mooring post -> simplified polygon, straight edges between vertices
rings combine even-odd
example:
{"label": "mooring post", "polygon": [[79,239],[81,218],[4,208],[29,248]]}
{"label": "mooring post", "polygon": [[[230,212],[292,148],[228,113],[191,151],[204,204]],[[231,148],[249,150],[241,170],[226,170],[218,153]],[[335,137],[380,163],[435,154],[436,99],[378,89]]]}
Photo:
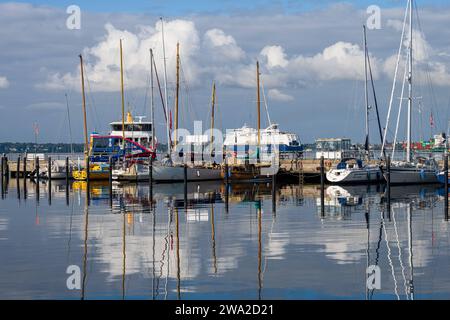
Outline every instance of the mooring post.
{"label": "mooring post", "polygon": [[445,192],[445,207],[444,205],[445,211],[445,218],[447,222],[449,219],[449,205],[448,200],[449,202],[448,189],[448,162],[449,158],[447,154],[446,154],[444,158],[444,166]]}
{"label": "mooring post", "polygon": [[4,197],[4,158],[2,155],[1,160],[1,167],[0,171],[1,169],[0,178],[1,190],[1,194],[2,200]]}
{"label": "mooring post", "polygon": [[324,198],[325,193],[324,190],[325,184],[324,164],[324,156],[321,156],[320,163],[320,184],[321,202],[321,216],[324,217],[325,215],[325,210],[324,205],[325,207]]}
{"label": "mooring post", "polygon": [[228,213],[229,211],[229,184],[226,184],[225,187],[225,212]]}
{"label": "mooring post", "polygon": [[187,180],[188,182],[187,175],[187,166],[188,165],[184,164],[184,204],[185,210],[187,207]]}
{"label": "mooring post", "polygon": [[150,155],[149,160],[149,165],[148,169],[149,173],[149,196],[150,206],[152,209],[153,199],[153,155]]}
{"label": "mooring post", "polygon": [[113,194],[112,181],[113,181],[112,177],[113,163],[112,156],[109,156],[109,180],[108,178],[109,185],[108,183],[109,189],[109,202],[111,208],[112,206],[112,202]]}
{"label": "mooring post", "polygon": [[229,169],[228,162],[226,159],[225,164],[225,178],[226,184],[228,187],[229,181]]}
{"label": "mooring post", "polygon": [[387,157],[386,166],[386,177],[387,187],[386,185],[387,201],[388,211],[390,214],[391,202],[390,204],[391,198],[391,160],[390,156]]}
{"label": "mooring post", "polygon": [[48,172],[47,175],[48,177],[48,204],[51,205],[52,201],[52,175],[51,168],[52,170],[51,162],[51,158],[49,155],[48,160],[48,165],[47,163],[48,169],[47,168]]}
{"label": "mooring post", "polygon": [[10,177],[9,163],[8,158],[9,157],[5,156],[5,160],[6,176],[7,181],[9,181]]}
{"label": "mooring post", "polygon": [[40,199],[39,193],[40,195],[39,177],[39,158],[35,153],[35,165],[36,183],[36,201],[39,202],[39,197]]}
{"label": "mooring post", "polygon": [[5,170],[4,156],[2,154],[1,161],[1,178],[3,184],[3,181]]}
{"label": "mooring post", "polygon": [[277,184],[276,178],[276,174],[273,174],[272,177],[272,211],[275,216],[276,212],[276,199],[277,201],[276,194],[276,182]]}
{"label": "mooring post", "polygon": [[70,175],[69,162],[69,157],[67,156],[65,160],[65,170],[66,186],[70,185],[69,184],[69,180],[70,178],[69,173]]}
{"label": "mooring post", "polygon": [[27,177],[27,159],[28,157],[26,152],[25,154],[23,164],[23,172],[22,176],[25,180]]}
{"label": "mooring post", "polygon": [[17,193],[17,194],[19,201],[21,197],[20,192],[20,183],[19,179],[20,167],[20,157],[21,159],[20,154],[17,159],[16,176]]}
{"label": "mooring post", "polygon": [[39,157],[35,155],[35,168],[36,180],[37,184],[39,184],[40,172],[39,172],[40,170]]}
{"label": "mooring post", "polygon": [[23,175],[22,173],[23,180],[24,196],[23,196],[26,201],[27,197],[27,163],[27,154],[26,152],[24,156],[23,167]]}
{"label": "mooring post", "polygon": [[51,169],[52,169],[51,160],[51,156],[48,157],[48,163],[47,165],[48,169],[47,167],[48,172],[47,174],[49,182],[50,182],[52,178],[52,174]]}
{"label": "mooring post", "polygon": [[86,192],[87,202],[89,206],[90,204],[90,161],[89,156],[87,156],[86,161],[86,186],[87,184]]}
{"label": "mooring post", "polygon": [[16,177],[17,185],[19,185],[19,179],[20,167],[21,159],[20,154],[17,159],[16,173]]}

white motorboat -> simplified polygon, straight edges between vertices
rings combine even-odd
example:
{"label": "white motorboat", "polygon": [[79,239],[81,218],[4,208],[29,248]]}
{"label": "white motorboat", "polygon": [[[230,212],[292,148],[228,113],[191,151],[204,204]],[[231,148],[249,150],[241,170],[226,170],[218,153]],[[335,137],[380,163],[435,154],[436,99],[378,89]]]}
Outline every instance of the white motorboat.
{"label": "white motorboat", "polygon": [[347,159],[342,159],[340,163],[337,164],[337,166],[326,173],[326,178],[330,183],[341,184],[364,183],[379,182],[384,180],[382,172],[379,166],[375,165],[363,165],[362,160],[351,158]]}
{"label": "white motorboat", "polygon": [[[154,181],[163,182],[169,182],[184,181],[185,175],[184,170],[186,169],[181,165],[166,165],[159,163],[154,163],[152,167],[153,172],[152,177]],[[128,168],[113,170],[113,180],[126,181],[149,181],[149,166],[146,164],[134,164]],[[189,167],[186,168],[187,181],[197,181],[218,180],[222,179],[221,174],[221,168]]]}
{"label": "white motorboat", "polygon": [[[65,160],[52,160],[51,165],[51,176],[52,180],[65,179],[66,179],[66,167]],[[40,174],[39,173],[40,178],[44,179],[48,179],[49,177],[48,172],[48,168],[46,167],[42,168]],[[74,162],[69,162],[69,177],[71,180],[72,176],[72,170],[74,166]]]}

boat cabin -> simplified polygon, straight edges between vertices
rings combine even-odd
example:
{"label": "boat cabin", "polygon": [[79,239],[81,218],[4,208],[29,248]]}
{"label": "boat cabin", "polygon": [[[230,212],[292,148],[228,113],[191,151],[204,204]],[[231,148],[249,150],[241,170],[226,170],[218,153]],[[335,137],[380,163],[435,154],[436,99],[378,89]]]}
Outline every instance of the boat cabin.
{"label": "boat cabin", "polygon": [[353,158],[343,158],[339,164],[338,162],[336,169],[340,170],[351,169],[359,169],[363,168],[363,164],[362,160]]}
{"label": "boat cabin", "polygon": [[136,120],[132,117],[131,112],[128,112],[125,122],[124,121],[125,129],[123,133],[122,128],[122,121],[111,122],[110,125],[111,130],[110,135],[113,136],[122,136],[124,133],[124,137],[129,140],[135,142],[140,145],[147,148],[151,148],[152,144],[152,138],[153,124],[148,121],[143,121],[144,116],[138,116]]}

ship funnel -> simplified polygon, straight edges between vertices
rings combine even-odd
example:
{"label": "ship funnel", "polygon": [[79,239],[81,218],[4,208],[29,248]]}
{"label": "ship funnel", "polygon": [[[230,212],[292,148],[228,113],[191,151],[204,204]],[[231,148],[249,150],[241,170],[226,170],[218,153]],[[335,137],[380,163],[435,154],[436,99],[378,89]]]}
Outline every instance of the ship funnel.
{"label": "ship funnel", "polygon": [[130,111],[128,111],[127,114],[127,118],[126,122],[129,123],[133,123],[133,118]]}

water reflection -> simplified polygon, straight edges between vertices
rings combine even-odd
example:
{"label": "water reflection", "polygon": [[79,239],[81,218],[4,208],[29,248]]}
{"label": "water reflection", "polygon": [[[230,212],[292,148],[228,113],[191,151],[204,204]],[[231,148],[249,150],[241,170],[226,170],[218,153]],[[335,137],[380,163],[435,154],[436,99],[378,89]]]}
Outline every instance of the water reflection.
{"label": "water reflection", "polygon": [[[116,184],[110,189],[108,183],[70,183],[53,181],[51,185],[12,179],[5,184],[0,209],[0,250],[5,258],[0,266],[0,284],[3,289],[1,298],[136,299],[188,299],[207,298],[291,299],[334,298],[380,299],[450,298],[450,280],[446,273],[449,261],[449,230],[444,211],[445,191],[433,186],[391,187],[389,200],[384,186],[327,187],[322,193],[319,185],[279,185],[274,190],[272,184],[235,184],[226,186],[219,182],[188,183],[186,193],[184,184],[156,184],[151,188],[146,184]],[[66,289],[67,265],[78,265],[81,270],[81,290]],[[381,289],[368,289],[366,268],[373,265],[381,269]],[[51,197],[51,201],[39,201]]]}

